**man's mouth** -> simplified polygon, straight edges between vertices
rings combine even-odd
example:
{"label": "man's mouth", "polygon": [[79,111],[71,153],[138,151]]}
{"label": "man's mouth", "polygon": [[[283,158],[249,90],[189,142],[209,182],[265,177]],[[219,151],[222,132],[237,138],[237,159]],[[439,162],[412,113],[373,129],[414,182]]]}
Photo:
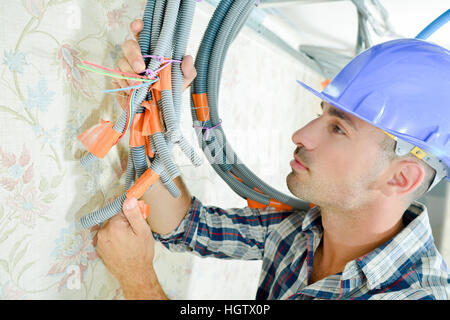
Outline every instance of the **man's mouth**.
{"label": "man's mouth", "polygon": [[290,163],[293,168],[299,170],[308,170],[308,167],[305,166],[294,153],[294,160],[290,161],[292,162]]}

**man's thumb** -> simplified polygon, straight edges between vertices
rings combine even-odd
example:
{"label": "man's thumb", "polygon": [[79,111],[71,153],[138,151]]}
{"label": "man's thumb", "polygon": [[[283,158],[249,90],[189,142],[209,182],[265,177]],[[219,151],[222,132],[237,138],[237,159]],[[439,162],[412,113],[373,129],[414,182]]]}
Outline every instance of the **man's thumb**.
{"label": "man's thumb", "polygon": [[143,227],[147,227],[147,224],[141,213],[140,209],[138,205],[138,202],[136,198],[129,198],[131,199],[126,199],[123,204],[123,212],[125,216],[130,224],[133,230],[137,233],[144,229],[143,228]]}

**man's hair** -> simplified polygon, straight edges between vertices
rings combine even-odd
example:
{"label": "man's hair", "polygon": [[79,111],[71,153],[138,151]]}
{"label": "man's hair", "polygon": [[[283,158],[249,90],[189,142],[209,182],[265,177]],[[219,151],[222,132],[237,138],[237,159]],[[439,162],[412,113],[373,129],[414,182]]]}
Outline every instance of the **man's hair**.
{"label": "man's hair", "polygon": [[386,156],[389,162],[395,159],[406,160],[414,161],[419,164],[423,167],[425,172],[424,177],[420,185],[416,189],[412,191],[408,198],[406,199],[410,205],[414,201],[415,201],[419,198],[426,193],[432,182],[436,174],[436,170],[434,169],[422,160],[409,153],[403,156],[398,156],[395,152],[396,143],[393,139],[386,135],[380,145],[381,151],[385,157]]}

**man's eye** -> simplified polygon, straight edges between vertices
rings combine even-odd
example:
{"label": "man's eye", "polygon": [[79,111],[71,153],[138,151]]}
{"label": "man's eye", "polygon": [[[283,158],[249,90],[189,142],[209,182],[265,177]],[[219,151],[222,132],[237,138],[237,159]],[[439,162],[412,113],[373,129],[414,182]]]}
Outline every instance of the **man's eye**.
{"label": "man's eye", "polygon": [[[345,133],[338,125],[332,124],[331,123],[332,131],[338,134],[346,135],[345,134]],[[316,119],[321,117],[324,114],[317,113],[316,115]]]}
{"label": "man's eye", "polygon": [[345,135],[345,133],[339,126],[332,124],[331,127],[332,125],[333,132],[340,134]]}

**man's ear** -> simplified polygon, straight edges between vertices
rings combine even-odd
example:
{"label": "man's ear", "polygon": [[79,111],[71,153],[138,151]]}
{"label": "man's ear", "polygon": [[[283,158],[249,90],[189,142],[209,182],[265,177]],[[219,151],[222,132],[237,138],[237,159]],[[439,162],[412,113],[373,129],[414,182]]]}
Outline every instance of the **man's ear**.
{"label": "man's ear", "polygon": [[387,182],[383,190],[386,196],[398,196],[402,197],[414,191],[422,182],[425,176],[425,171],[423,167],[418,163],[414,161],[408,160],[401,160],[394,164],[390,177]]}

